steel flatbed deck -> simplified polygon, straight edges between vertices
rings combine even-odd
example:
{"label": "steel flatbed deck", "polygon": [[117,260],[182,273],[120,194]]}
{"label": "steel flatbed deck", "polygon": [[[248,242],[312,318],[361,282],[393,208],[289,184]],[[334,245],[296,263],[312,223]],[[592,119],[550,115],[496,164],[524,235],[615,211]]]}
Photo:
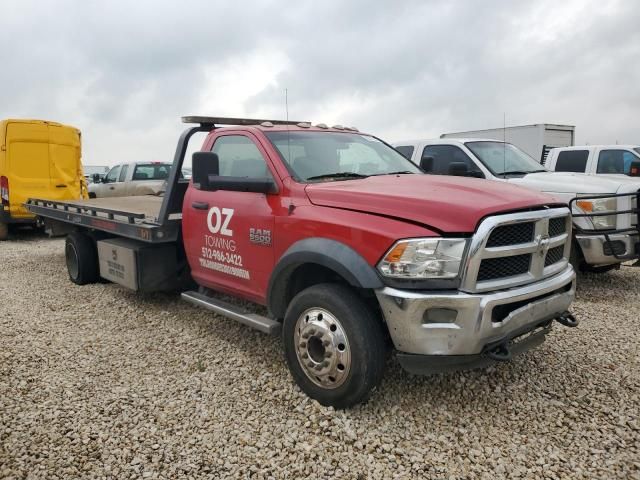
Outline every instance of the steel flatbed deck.
{"label": "steel flatbed deck", "polygon": [[28,209],[37,215],[47,219],[112,233],[116,235],[152,243],[174,242],[178,237],[181,219],[181,213],[170,214],[165,222],[160,222],[160,213],[163,202],[163,197],[151,195],[146,196],[99,198],[86,200],[60,201],[41,199],[29,199],[26,205]]}

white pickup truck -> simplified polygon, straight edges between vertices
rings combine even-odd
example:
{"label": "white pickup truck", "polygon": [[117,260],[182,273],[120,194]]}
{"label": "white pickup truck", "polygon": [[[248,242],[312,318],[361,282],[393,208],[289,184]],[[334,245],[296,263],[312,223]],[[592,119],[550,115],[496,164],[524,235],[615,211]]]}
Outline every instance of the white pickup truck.
{"label": "white pickup truck", "polygon": [[584,173],[592,175],[615,175],[640,176],[640,145],[594,145],[592,146],[578,146],[555,148],[550,151],[545,165],[549,170],[559,172],[571,172]]}
{"label": "white pickup truck", "polygon": [[592,176],[569,172],[551,172],[512,144],[494,140],[448,138],[443,139],[394,142],[394,147],[428,173],[442,175],[469,176],[513,183],[550,194],[570,204],[572,208],[574,229],[574,246],[571,260],[575,268],[585,271],[602,272],[617,268],[626,260],[637,260],[640,256],[640,233],[638,229],[638,197],[640,189],[640,180],[621,175],[613,176]]}
{"label": "white pickup truck", "polygon": [[164,191],[166,182],[169,176],[172,165],[171,163],[157,162],[134,162],[114,165],[102,179],[96,178],[96,182],[89,185],[88,189],[90,198],[134,196],[141,195],[157,194]]}

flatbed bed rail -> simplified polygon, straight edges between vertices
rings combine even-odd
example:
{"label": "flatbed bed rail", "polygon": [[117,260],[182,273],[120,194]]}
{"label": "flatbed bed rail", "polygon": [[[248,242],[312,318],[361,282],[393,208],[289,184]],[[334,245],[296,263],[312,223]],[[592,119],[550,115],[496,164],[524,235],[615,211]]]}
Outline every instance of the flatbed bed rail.
{"label": "flatbed bed rail", "polygon": [[112,233],[116,235],[152,243],[163,243],[177,240],[180,227],[180,219],[170,220],[161,224],[143,213],[126,211],[67,201],[60,201],[41,199],[29,199],[25,205],[33,213],[46,219]]}

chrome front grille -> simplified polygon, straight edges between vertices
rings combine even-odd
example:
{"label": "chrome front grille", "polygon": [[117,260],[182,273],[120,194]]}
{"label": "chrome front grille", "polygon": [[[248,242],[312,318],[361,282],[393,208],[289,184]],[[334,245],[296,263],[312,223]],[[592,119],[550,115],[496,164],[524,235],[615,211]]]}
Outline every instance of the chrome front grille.
{"label": "chrome front grille", "polygon": [[510,277],[528,272],[530,267],[531,259],[531,254],[524,254],[514,256],[494,258],[485,259],[481,262],[477,277],[478,281],[492,280],[498,278]]}
{"label": "chrome front grille", "polygon": [[529,242],[533,240],[535,224],[532,222],[528,222],[524,223],[519,223],[500,226],[494,229],[491,233],[487,242],[487,247],[497,247]]}
{"label": "chrome front grille", "polygon": [[481,223],[476,233],[472,238],[462,280],[462,290],[469,292],[480,292],[508,288],[534,282],[558,273],[566,267],[569,258],[571,242],[571,219],[568,208],[554,208],[489,217]]}
{"label": "chrome front grille", "polygon": [[558,236],[566,232],[567,227],[567,223],[564,217],[559,217],[555,218],[551,218],[549,221],[549,236],[554,237]]}

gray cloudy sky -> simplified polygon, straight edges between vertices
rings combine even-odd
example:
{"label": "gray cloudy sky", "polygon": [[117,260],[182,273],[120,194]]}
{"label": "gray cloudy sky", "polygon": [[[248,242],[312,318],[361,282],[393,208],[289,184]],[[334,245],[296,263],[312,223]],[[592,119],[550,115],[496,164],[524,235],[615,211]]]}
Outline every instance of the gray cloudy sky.
{"label": "gray cloudy sky", "polygon": [[148,1],[0,0],[0,117],[27,117],[49,119],[76,125],[83,131],[85,164],[110,164],[126,160],[171,160],[176,139],[182,129],[179,116],[190,114],[284,118],[284,88],[289,90],[289,118],[356,126],[390,141],[412,137],[433,137],[445,132],[502,126],[504,111],[508,124],[559,123],[576,125],[578,143],[640,143],[640,1],[617,1],[370,1],[198,1],[166,2]]}

